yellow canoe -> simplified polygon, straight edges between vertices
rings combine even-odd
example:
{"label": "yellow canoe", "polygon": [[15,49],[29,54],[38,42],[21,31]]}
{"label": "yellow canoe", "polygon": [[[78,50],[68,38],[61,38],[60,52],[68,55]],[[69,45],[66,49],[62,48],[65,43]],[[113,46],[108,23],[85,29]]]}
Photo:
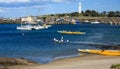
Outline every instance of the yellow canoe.
{"label": "yellow canoe", "polygon": [[78,51],[82,52],[91,53],[104,55],[115,56],[120,56],[120,50],[91,50],[87,49],[83,50],[82,49],[78,49]]}
{"label": "yellow canoe", "polygon": [[81,32],[77,31],[76,32],[68,31],[57,31],[58,33],[65,34],[85,34],[85,32]]}

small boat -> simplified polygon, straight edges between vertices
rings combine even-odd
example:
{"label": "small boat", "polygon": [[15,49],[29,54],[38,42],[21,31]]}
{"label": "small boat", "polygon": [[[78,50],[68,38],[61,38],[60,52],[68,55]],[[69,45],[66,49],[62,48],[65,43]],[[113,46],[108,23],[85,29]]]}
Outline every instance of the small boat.
{"label": "small boat", "polygon": [[95,21],[90,23],[94,24],[99,24],[101,22],[97,21]]}
{"label": "small boat", "polygon": [[40,25],[34,25],[30,27],[33,29],[31,30],[35,30],[44,29],[44,27]]}
{"label": "small boat", "polygon": [[87,34],[85,32],[81,32],[77,31],[73,32],[74,31],[57,31],[58,33],[65,34]]}
{"label": "small boat", "polygon": [[88,53],[98,54],[111,56],[120,56],[120,50],[96,50],[84,49],[78,49],[78,51]]}
{"label": "small boat", "polygon": [[55,38],[52,40],[56,43],[69,43],[71,41],[68,40],[64,41],[62,36],[60,40],[59,40]]}
{"label": "small boat", "polygon": [[47,29],[48,28],[52,26],[50,25],[43,25],[43,27]]}
{"label": "small boat", "polygon": [[83,22],[87,23],[90,21],[86,20]]}
{"label": "small boat", "polygon": [[25,22],[25,24],[22,24],[21,22],[21,26],[17,26],[17,29],[20,30],[32,30],[32,27],[29,22]]}
{"label": "small boat", "polygon": [[24,26],[18,26],[17,29],[20,30],[32,30],[31,26],[26,26],[28,25]]}
{"label": "small boat", "polygon": [[55,38],[54,39],[53,38],[54,42],[59,42],[59,40]]}

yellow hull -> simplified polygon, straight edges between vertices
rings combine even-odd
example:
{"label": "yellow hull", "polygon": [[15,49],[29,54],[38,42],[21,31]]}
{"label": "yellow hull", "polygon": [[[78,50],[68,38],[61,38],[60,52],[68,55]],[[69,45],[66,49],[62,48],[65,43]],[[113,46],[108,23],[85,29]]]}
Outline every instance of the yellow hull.
{"label": "yellow hull", "polygon": [[120,56],[120,50],[90,50],[88,49],[84,50],[78,49],[78,51],[82,52],[91,53],[104,55],[115,56]]}
{"label": "yellow hull", "polygon": [[58,33],[65,34],[85,34],[85,32],[77,32],[65,31],[58,31]]}

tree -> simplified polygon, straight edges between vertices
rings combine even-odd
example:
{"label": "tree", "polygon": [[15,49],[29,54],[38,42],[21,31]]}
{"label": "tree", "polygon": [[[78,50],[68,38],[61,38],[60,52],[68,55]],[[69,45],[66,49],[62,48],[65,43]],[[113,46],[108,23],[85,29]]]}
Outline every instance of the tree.
{"label": "tree", "polygon": [[78,12],[75,12],[71,13],[71,16],[79,16],[79,13]]}
{"label": "tree", "polygon": [[115,12],[114,11],[110,11],[110,13],[109,11],[107,16],[110,17],[114,17],[115,16]]}
{"label": "tree", "polygon": [[107,16],[107,12],[106,11],[102,11],[104,12],[99,13],[101,17],[106,17]]}
{"label": "tree", "polygon": [[91,16],[94,17],[98,17],[99,15],[99,13],[94,10],[91,11]]}
{"label": "tree", "polygon": [[84,16],[91,16],[91,10],[86,10],[84,14]]}
{"label": "tree", "polygon": [[116,11],[115,13],[115,17],[120,17],[120,11]]}

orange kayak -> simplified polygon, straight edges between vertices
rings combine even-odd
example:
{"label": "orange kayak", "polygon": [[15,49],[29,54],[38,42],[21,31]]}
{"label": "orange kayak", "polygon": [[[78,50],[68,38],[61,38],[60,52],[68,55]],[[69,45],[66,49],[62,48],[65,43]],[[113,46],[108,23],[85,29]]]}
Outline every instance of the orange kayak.
{"label": "orange kayak", "polygon": [[113,56],[120,56],[120,50],[96,50],[84,49],[85,50],[81,49],[78,49],[78,51],[83,52],[96,54],[106,55]]}

